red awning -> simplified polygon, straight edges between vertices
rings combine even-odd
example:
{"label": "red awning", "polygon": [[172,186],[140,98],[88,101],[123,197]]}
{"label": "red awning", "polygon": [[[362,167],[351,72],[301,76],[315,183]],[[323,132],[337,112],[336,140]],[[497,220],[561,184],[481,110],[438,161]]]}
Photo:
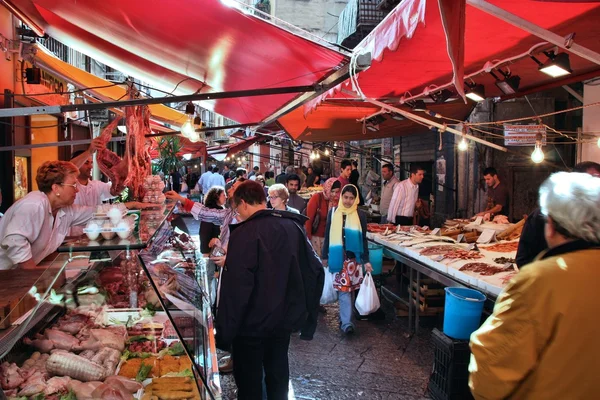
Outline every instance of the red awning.
{"label": "red awning", "polygon": [[238,142],[225,144],[224,145],[214,146],[207,148],[208,155],[218,160],[219,161],[223,161],[227,157],[232,157],[237,153],[246,149],[254,144],[260,143],[270,139],[270,137],[257,134],[253,137],[241,139]]}
{"label": "red awning", "polygon": [[[199,92],[218,92],[309,85],[316,83],[347,61],[347,57],[338,52],[293,34],[253,15],[248,15],[235,8],[231,8],[216,0],[180,0],[158,1],[136,0],[0,0],[15,12],[24,15],[32,25],[36,25],[61,42],[110,66],[169,92],[188,94]],[[260,122],[297,96],[296,93],[266,96],[230,99],[203,102],[203,106],[240,123]]]}
{"label": "red awning", "polygon": [[[358,140],[365,137],[359,120],[376,112],[379,108],[353,100],[343,90],[361,90],[367,98],[382,99],[397,107],[403,100],[427,91],[434,94],[440,86],[450,84],[458,100],[443,105],[443,116],[463,120],[472,106],[465,107],[462,99],[463,81],[484,84],[486,98],[504,95],[495,85],[495,79],[484,68],[502,60],[513,59],[501,68],[521,77],[520,91],[528,91],[552,83],[560,84],[560,80],[552,78],[538,71],[538,66],[527,54],[532,53],[543,62],[547,58],[540,51],[553,49],[552,45],[537,37],[496,17],[465,4],[465,0],[404,0],[356,47],[355,53],[370,51],[374,60],[371,68],[358,74],[358,87],[347,81],[305,105],[303,116],[298,110],[280,119],[280,123],[292,137],[317,140]],[[491,0],[488,2],[563,37],[575,32],[575,43],[600,53],[600,3],[544,2],[529,0]],[[571,53],[572,81],[587,79],[595,74],[600,75],[600,65]],[[396,122],[386,116],[386,121],[380,124],[378,132],[369,132],[367,138],[396,135],[422,131],[425,127],[404,121],[405,129],[399,129]],[[438,107],[426,96],[428,108],[434,110]],[[475,77],[468,76],[480,71]]]}

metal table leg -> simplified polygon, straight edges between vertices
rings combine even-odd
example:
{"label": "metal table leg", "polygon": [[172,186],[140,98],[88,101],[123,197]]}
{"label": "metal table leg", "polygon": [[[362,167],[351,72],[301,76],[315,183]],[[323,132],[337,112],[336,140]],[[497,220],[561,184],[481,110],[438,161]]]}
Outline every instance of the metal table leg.
{"label": "metal table leg", "polygon": [[411,288],[413,276],[413,268],[409,267],[409,280],[408,285],[409,283],[407,294],[408,292],[408,313],[409,311],[408,322],[409,326],[408,327],[410,332],[412,332],[412,318],[413,304],[411,296]]}
{"label": "metal table leg", "polygon": [[416,296],[415,311],[416,315],[415,320],[415,333],[418,334],[420,322],[419,318],[420,306],[420,281],[421,273],[418,271],[416,271]]}

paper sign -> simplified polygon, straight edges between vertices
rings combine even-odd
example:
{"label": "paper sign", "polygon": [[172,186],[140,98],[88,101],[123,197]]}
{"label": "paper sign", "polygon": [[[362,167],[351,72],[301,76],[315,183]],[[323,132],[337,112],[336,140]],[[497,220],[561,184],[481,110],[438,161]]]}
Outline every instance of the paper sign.
{"label": "paper sign", "polygon": [[457,237],[456,241],[457,243],[461,243],[465,241],[465,237],[464,234],[459,234]]}
{"label": "paper sign", "polygon": [[441,236],[441,230],[440,228],[436,228],[429,234],[432,235],[437,236]]}
{"label": "paper sign", "polygon": [[479,225],[481,225],[483,222],[483,218],[484,217],[480,216],[478,217],[477,217],[474,223],[474,224]]}
{"label": "paper sign", "polygon": [[496,239],[496,231],[491,229],[485,229],[482,234],[481,234],[477,240],[477,243],[490,243],[495,241]]}
{"label": "paper sign", "polygon": [[476,243],[473,243],[471,244],[466,248],[470,251],[479,251],[479,248],[478,248]]}

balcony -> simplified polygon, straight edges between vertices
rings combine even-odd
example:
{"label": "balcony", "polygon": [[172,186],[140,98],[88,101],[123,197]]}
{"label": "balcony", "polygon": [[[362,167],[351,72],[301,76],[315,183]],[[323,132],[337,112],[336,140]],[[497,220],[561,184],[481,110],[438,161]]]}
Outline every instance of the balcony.
{"label": "balcony", "polygon": [[345,8],[339,16],[337,43],[345,47],[352,49],[378,25],[385,17],[392,3],[397,3],[393,0],[384,1],[378,0],[350,0]]}

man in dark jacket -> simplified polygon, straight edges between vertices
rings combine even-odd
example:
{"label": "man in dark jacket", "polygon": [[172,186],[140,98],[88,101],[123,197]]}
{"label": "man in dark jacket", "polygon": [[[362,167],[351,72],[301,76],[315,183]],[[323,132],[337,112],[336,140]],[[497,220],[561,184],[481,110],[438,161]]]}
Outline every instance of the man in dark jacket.
{"label": "man in dark jacket", "polygon": [[289,377],[288,350],[291,332],[302,328],[309,313],[315,315],[323,285],[323,270],[302,229],[306,217],[293,213],[266,209],[266,199],[262,185],[254,181],[246,181],[238,186],[233,197],[233,203],[243,223],[232,225],[227,256],[223,273],[216,322],[216,338],[218,347],[227,350],[231,345],[234,368],[234,376],[238,389],[238,399],[261,399],[264,368],[268,399],[287,399]]}

